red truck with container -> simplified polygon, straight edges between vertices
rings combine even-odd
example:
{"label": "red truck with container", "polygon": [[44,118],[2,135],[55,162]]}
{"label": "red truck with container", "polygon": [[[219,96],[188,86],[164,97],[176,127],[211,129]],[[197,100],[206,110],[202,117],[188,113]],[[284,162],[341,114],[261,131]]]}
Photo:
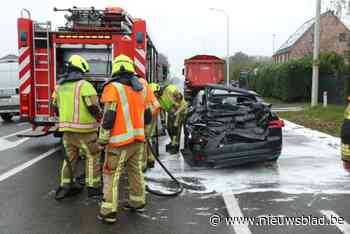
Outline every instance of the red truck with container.
{"label": "red truck with container", "polygon": [[224,69],[225,61],[215,56],[211,55],[197,55],[185,60],[185,68],[183,72],[185,79],[184,91],[186,100],[190,101],[196,96],[199,91],[204,89],[206,85],[211,84],[218,84],[224,82]]}

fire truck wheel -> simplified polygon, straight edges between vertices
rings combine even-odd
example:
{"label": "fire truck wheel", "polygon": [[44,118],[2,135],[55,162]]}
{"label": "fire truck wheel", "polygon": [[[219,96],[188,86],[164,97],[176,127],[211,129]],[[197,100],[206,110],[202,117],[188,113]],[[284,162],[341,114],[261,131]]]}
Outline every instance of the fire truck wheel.
{"label": "fire truck wheel", "polygon": [[6,122],[10,122],[12,119],[13,115],[9,113],[3,113],[5,114],[1,114],[1,118]]}

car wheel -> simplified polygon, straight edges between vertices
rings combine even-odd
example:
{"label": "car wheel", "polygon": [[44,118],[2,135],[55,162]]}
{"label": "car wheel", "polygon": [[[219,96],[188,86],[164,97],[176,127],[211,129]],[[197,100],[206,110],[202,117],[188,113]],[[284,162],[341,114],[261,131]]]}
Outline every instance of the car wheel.
{"label": "car wheel", "polygon": [[5,114],[1,114],[1,118],[6,122],[10,122],[12,119],[13,115],[9,113],[3,113]]}
{"label": "car wheel", "polygon": [[269,162],[276,162],[277,161],[279,157],[277,157],[267,160]]}

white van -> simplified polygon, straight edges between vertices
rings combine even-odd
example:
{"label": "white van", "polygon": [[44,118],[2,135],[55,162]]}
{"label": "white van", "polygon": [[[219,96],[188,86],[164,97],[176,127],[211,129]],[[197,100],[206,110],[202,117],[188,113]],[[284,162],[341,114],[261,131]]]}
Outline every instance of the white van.
{"label": "white van", "polygon": [[9,59],[4,59],[0,60],[0,114],[1,118],[5,121],[11,121],[12,117],[19,114],[19,89],[18,66],[18,60],[13,58]]}

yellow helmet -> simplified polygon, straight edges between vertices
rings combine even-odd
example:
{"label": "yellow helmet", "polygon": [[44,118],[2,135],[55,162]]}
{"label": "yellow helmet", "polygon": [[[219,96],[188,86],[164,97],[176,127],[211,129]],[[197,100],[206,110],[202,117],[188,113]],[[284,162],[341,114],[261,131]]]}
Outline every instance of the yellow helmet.
{"label": "yellow helmet", "polygon": [[78,55],[72,55],[69,59],[68,61],[70,66],[71,66],[79,70],[84,73],[89,72],[90,68],[89,64],[87,62],[82,56]]}
{"label": "yellow helmet", "polygon": [[125,55],[122,54],[116,57],[115,57],[112,63],[112,76],[113,76],[118,73],[123,72],[131,73],[135,73],[135,71],[134,64],[132,59]]}
{"label": "yellow helmet", "polygon": [[149,85],[153,92],[159,92],[160,90],[160,85],[157,83],[150,83]]}

